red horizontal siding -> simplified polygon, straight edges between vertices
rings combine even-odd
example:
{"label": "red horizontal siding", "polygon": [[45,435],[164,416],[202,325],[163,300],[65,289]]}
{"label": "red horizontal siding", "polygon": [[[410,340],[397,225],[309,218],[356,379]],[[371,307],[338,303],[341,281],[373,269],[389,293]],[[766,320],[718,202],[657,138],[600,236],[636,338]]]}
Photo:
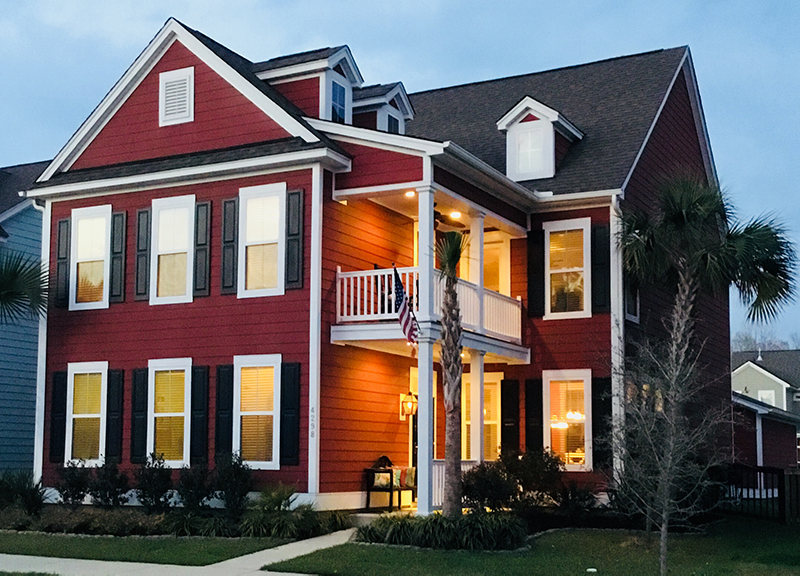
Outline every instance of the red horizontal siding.
{"label": "red horizontal siding", "polygon": [[[103,310],[71,311],[51,307],[48,318],[46,409],[45,416],[49,423],[52,372],[67,370],[67,363],[89,361],[109,361],[109,368],[125,370],[123,453],[122,469],[130,472],[130,428],[131,370],[147,367],[149,359],[192,357],[194,366],[210,365],[209,424],[209,457],[213,463],[216,404],[216,365],[232,364],[234,355],[267,354],[282,354],[283,362],[301,362],[301,430],[308,430],[309,271],[311,204],[311,171],[298,171],[289,173],[238,179],[175,188],[54,203],[52,216],[53,230],[58,220],[69,217],[72,208],[111,203],[113,211],[127,211],[126,280],[126,301]],[[284,296],[239,299],[234,295],[220,295],[222,201],[238,196],[239,187],[286,181],[289,189],[305,189],[305,235],[304,288],[286,291]],[[212,201],[211,248],[211,296],[195,298],[192,303],[152,306],[146,301],[134,301],[136,213],[138,209],[150,207],[152,198],[194,193],[199,201]],[[282,467],[280,471],[258,471],[253,474],[258,482],[284,482],[298,485],[298,491],[305,491],[307,484],[307,436],[301,432],[300,466]],[[45,461],[44,483],[52,486],[58,466]],[[49,445],[49,424],[45,428],[45,454]],[[51,254],[55,255],[55,239],[51,243]]]}
{"label": "red horizontal siding", "polygon": [[357,188],[407,182],[416,182],[421,180],[423,176],[423,161],[422,157],[370,147],[341,142],[339,144],[352,158],[352,172],[336,174],[336,189],[342,189]]}
{"label": "red horizontal siding", "polygon": [[306,79],[298,80],[271,85],[310,117],[319,118],[320,86],[320,78],[308,78]]}
{"label": "red horizontal siding", "polygon": [[368,112],[356,114],[353,114],[353,118],[352,122],[354,126],[370,129],[377,130],[377,114],[376,110],[371,112]]}
{"label": "red horizontal siding", "polygon": [[764,418],[762,424],[764,466],[783,468],[796,467],[798,463],[797,452],[797,435],[795,425]]}
{"label": "red horizontal siding", "polygon": [[[141,82],[75,162],[71,169],[79,169],[169,156],[285,138],[291,135],[287,132],[177,40]],[[194,66],[194,122],[159,127],[159,74],[167,71]]]}

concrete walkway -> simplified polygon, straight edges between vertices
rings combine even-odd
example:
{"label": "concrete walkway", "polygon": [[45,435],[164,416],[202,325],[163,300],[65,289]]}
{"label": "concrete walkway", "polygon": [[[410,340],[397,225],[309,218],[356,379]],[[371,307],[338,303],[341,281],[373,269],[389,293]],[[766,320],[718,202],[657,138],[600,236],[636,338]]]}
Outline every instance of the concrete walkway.
{"label": "concrete walkway", "polygon": [[242,556],[207,566],[199,567],[128,562],[117,562],[0,554],[0,570],[12,572],[39,572],[69,576],[96,575],[129,575],[179,576],[193,574],[212,574],[221,576],[260,575],[280,574],[285,576],[289,573],[277,573],[261,571],[262,566],[304,555],[319,550],[342,544],[348,541],[354,532],[354,528],[323,536],[296,542]]}

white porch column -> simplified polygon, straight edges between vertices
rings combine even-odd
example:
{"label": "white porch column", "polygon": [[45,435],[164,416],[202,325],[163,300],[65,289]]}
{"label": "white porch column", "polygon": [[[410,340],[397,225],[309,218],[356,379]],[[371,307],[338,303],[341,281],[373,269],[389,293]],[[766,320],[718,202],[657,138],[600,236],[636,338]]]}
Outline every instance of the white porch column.
{"label": "white porch column", "polygon": [[419,235],[418,247],[419,251],[418,260],[419,286],[419,310],[417,316],[419,322],[430,321],[433,315],[439,312],[433,310],[434,298],[434,246],[435,242],[434,233],[434,192],[430,186],[417,188],[418,199]]}
{"label": "white porch column", "polygon": [[484,333],[485,320],[484,315],[484,222],[485,214],[481,212],[477,212],[471,215],[470,230],[469,259],[470,257],[469,276],[469,281],[477,285],[477,292],[479,311],[478,317],[479,321],[478,328],[478,333]]}
{"label": "white porch column", "polygon": [[417,485],[418,489],[417,496],[418,515],[427,515],[433,512],[433,488],[432,484],[433,452],[433,443],[435,431],[433,424],[434,405],[433,398],[433,352],[434,338],[420,338],[418,345],[418,407],[417,411],[418,425]]}
{"label": "white porch column", "polygon": [[470,459],[474,461],[482,462],[484,458],[484,360],[485,352],[477,350],[470,350],[470,406],[471,410],[470,419],[471,424],[470,429]]}
{"label": "white porch column", "polygon": [[762,414],[757,412],[756,415],[756,444],[757,466],[764,466],[763,451],[763,427]]}

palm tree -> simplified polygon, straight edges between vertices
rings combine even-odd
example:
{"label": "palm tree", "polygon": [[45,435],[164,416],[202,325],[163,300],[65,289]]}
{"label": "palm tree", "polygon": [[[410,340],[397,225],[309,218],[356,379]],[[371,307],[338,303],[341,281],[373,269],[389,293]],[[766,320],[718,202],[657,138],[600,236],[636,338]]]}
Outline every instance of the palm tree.
{"label": "palm tree", "polygon": [[[617,448],[632,465],[623,464],[624,474],[635,475],[633,470],[650,467],[649,494],[643,498],[648,520],[660,525],[660,572],[666,575],[668,525],[677,513],[689,511],[684,489],[701,437],[708,432],[709,413],[690,419],[687,412],[700,389],[697,373],[699,353],[694,341],[694,309],[701,290],[719,296],[726,295],[731,285],[736,287],[752,321],[762,321],[774,318],[783,306],[792,300],[795,290],[794,273],[796,260],[793,248],[783,228],[772,219],[754,219],[742,224],[732,221],[732,211],[720,188],[686,176],[665,183],[654,211],[623,210],[619,242],[622,249],[624,269],[629,281],[674,288],[671,307],[664,320],[667,336],[662,346],[640,345],[645,362],[655,367],[642,390],[630,391],[625,430],[630,444],[638,446],[639,452],[631,456],[631,449]],[[640,399],[650,397],[652,407],[643,411]],[[687,446],[687,438],[697,438],[696,446]],[[702,482],[699,478],[690,480],[697,486]]]}
{"label": "palm tree", "polygon": [[37,259],[15,251],[5,250],[0,252],[0,324],[10,324],[27,317],[34,318],[46,315],[48,297],[48,277]]}
{"label": "palm tree", "polygon": [[441,362],[444,374],[444,401],[446,418],[445,433],[445,487],[443,503],[443,516],[450,518],[460,517],[462,510],[461,472],[461,379],[462,373],[461,350],[461,338],[462,332],[460,310],[456,289],[457,281],[457,267],[466,246],[466,238],[460,232],[446,232],[436,244],[436,254],[439,261],[441,277],[445,283],[441,317]]}

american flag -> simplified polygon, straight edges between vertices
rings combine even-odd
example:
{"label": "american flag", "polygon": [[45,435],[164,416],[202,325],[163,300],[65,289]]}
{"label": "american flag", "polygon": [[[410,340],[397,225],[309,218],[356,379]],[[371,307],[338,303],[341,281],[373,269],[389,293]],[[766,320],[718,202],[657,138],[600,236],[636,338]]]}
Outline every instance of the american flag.
{"label": "american flag", "polygon": [[398,318],[402,329],[408,341],[413,344],[418,342],[419,327],[416,319],[412,311],[399,274],[394,267],[394,281],[395,311],[398,312]]}

